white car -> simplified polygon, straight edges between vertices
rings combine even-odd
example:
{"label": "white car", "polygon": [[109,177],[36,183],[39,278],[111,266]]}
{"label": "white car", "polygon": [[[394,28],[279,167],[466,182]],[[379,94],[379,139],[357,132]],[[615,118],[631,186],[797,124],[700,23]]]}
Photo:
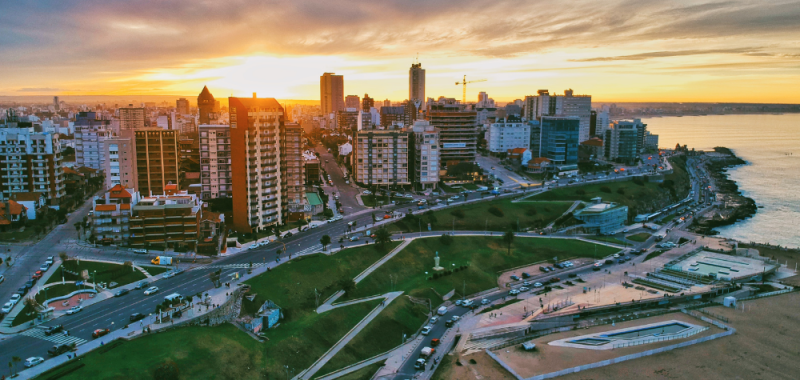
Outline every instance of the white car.
{"label": "white car", "polygon": [[152,286],[144,291],[144,295],[151,295],[157,293],[159,290],[159,288],[155,286]]}
{"label": "white car", "polygon": [[432,326],[424,326],[421,332],[422,335],[427,335],[431,332],[432,328]]}
{"label": "white car", "polygon": [[14,305],[12,302],[9,302],[5,303],[0,311],[5,314],[7,314],[13,309]]}
{"label": "white car", "polygon": [[404,197],[407,198],[411,198],[409,199],[413,198],[413,195],[411,194],[405,194]]}
{"label": "white car", "polygon": [[537,282],[532,285],[535,287],[541,287],[544,285],[542,284],[543,283]]}
{"label": "white car", "polygon": [[372,193],[372,192],[368,190],[364,190],[362,193],[362,194],[367,195],[373,194]]}
{"label": "white car", "polygon": [[520,291],[516,289],[513,289],[509,291],[509,294],[512,295],[517,295],[521,292]]}
{"label": "white car", "polygon": [[617,253],[613,255],[613,258],[619,258],[620,256],[621,255]]}
{"label": "white car", "polygon": [[521,287],[517,289],[521,292],[527,291],[530,289],[524,286]]}
{"label": "white car", "polygon": [[487,299],[482,299],[481,303],[482,305],[486,305],[490,303],[491,302]]}
{"label": "white car", "polygon": [[42,264],[39,269],[40,270],[43,272],[44,272],[48,270],[50,266],[49,265],[45,263],[46,264]]}
{"label": "white car", "polygon": [[461,306],[466,307],[472,306],[474,302],[471,300],[466,300],[461,303]]}
{"label": "white car", "polygon": [[27,369],[28,368],[35,366],[44,362],[44,359],[41,357],[31,357],[27,359],[26,358],[24,365]]}
{"label": "white car", "polygon": [[82,307],[80,306],[74,306],[66,311],[67,316],[68,315],[72,315],[82,311]]}
{"label": "white car", "polygon": [[439,318],[437,317],[433,317],[430,319],[430,323],[432,324],[436,324],[438,322]]}
{"label": "white car", "polygon": [[457,306],[461,306],[464,301],[460,299],[459,299],[455,301],[455,305]]}
{"label": "white car", "polygon": [[[175,273],[171,271],[169,271],[164,274],[162,278],[167,279],[175,276]],[[146,292],[145,294],[147,295]]]}
{"label": "white car", "polygon": [[49,265],[53,265],[54,263],[54,258],[55,257],[51,256],[46,259],[45,263]]}
{"label": "white car", "polygon": [[460,317],[455,315],[453,316],[452,316],[451,320],[454,322],[456,322],[460,320]]}

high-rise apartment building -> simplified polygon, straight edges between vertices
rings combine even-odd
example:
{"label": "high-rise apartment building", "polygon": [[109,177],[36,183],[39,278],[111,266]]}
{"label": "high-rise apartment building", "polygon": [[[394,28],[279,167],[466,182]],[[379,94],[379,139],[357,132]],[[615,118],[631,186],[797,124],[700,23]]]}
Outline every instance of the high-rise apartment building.
{"label": "high-rise apartment building", "polygon": [[505,118],[490,124],[487,133],[486,138],[489,151],[495,153],[504,153],[517,148],[530,148],[530,130],[531,126],[520,119],[512,118]]}
{"label": "high-rise apartment building", "polygon": [[605,131],[605,135],[603,141],[604,158],[608,160],[630,164],[635,164],[639,158],[639,154],[644,150],[646,139],[646,124],[643,124],[639,118],[632,121],[618,121],[611,123],[610,128]]}
{"label": "high-rise apartment building", "polygon": [[305,219],[311,216],[311,210],[305,197],[305,169],[303,153],[303,129],[300,124],[292,123],[284,123],[280,130],[280,160],[281,182],[281,198],[282,210],[285,216],[284,222],[291,222],[301,219]]}
{"label": "high-rise apartment building", "polygon": [[189,115],[190,113],[190,107],[189,102],[188,100],[184,98],[179,98],[181,99],[176,100],[176,112],[180,115]]}
{"label": "high-rise apartment building", "polygon": [[425,69],[421,69],[421,63],[416,63],[411,65],[409,72],[409,97],[408,99],[412,101],[416,100],[422,102],[426,101],[425,92]]}
{"label": "high-rise apartment building", "polygon": [[344,96],[343,76],[332,73],[324,73],[320,78],[320,91],[321,111],[324,116],[339,111],[343,111],[345,107]]}
{"label": "high-rise apartment building", "polygon": [[111,136],[111,120],[106,120],[98,119],[96,112],[79,112],[74,123],[75,152],[76,164],[80,166],[96,169],[103,169],[105,165],[106,155],[105,140]]}
{"label": "high-rise apartment building", "polygon": [[178,146],[179,132],[175,130],[164,130],[157,128],[148,128],[141,130],[134,131],[136,159],[136,169],[138,190],[143,197],[165,193],[166,186],[171,183],[177,186],[179,182],[179,150]]}
{"label": "high-rise apartment building", "polygon": [[200,159],[201,199],[206,200],[210,199],[232,197],[231,143],[230,128],[228,125],[199,125],[199,136],[200,142],[199,147]]}
{"label": "high-rise apartment building", "polygon": [[256,98],[254,93],[253,98],[229,98],[231,143],[231,162],[233,210],[233,227],[240,232],[248,232],[264,230],[282,221],[282,211],[280,205],[281,186],[279,152],[279,134],[284,122],[284,110],[274,98]]}
{"label": "high-rise apartment building", "polygon": [[127,107],[118,108],[119,114],[119,127],[120,131],[127,130],[135,130],[145,128],[145,109],[135,107],[131,104]]}
{"label": "high-rise apartment building", "polygon": [[347,95],[345,98],[345,109],[355,109],[360,110],[362,107],[360,98],[356,95]]}
{"label": "high-rise apartment building", "polygon": [[110,189],[116,185],[120,185],[126,189],[138,189],[136,170],[136,157],[135,146],[132,138],[128,137],[110,137],[105,140],[104,148],[106,156],[104,166],[105,181],[106,188]]}
{"label": "high-rise apartment building", "polygon": [[61,144],[57,134],[46,132],[34,132],[32,124],[27,122],[17,123],[14,118],[8,118],[6,122],[6,128],[0,128],[0,201],[7,201],[16,193],[35,192],[42,193],[50,206],[58,206],[61,199],[66,195],[63,171],[62,167]]}
{"label": "high-rise apartment building", "polygon": [[[216,105],[217,103],[214,97],[207,88],[206,85],[198,96],[197,100],[199,117],[198,124],[210,124],[212,121],[212,116],[214,116]],[[215,119],[217,117],[213,117]]]}
{"label": "high-rise apartment building", "polygon": [[439,178],[439,131],[426,120],[417,120],[412,127],[413,137],[413,144],[414,162],[413,166],[414,174],[413,181],[415,185],[419,184],[422,189],[436,188]]}
{"label": "high-rise apartment building", "polygon": [[609,128],[610,122],[611,124],[609,113],[608,111],[601,111],[596,113],[596,117],[595,128],[594,136],[601,136],[601,137],[605,135],[605,131]]}
{"label": "high-rise apartment building", "polygon": [[58,112],[59,110],[60,112],[60,105],[59,98],[58,96],[54,96],[53,100],[54,106],[54,111]]}
{"label": "high-rise apartment building", "polygon": [[356,181],[365,185],[411,185],[411,180],[409,164],[409,151],[410,145],[409,134],[406,130],[389,128],[384,130],[370,129],[359,131],[355,137],[353,155],[353,168]]}
{"label": "high-rise apartment building", "polygon": [[441,100],[430,104],[430,108],[427,116],[430,124],[439,129],[440,155],[440,169],[445,169],[449,166],[464,162],[474,162],[477,153],[478,135],[477,113],[470,111],[462,111],[461,106],[453,100],[439,99]]}
{"label": "high-rise apartment building", "polygon": [[193,250],[196,246],[198,235],[198,225],[202,212],[200,202],[195,195],[184,192],[178,193],[176,189],[178,185],[170,185],[169,192],[151,196],[142,196],[138,203],[131,207],[132,211],[129,223],[130,234],[130,245],[134,247],[143,247],[147,245],[153,245],[168,248],[184,247]]}
{"label": "high-rise apartment building", "polygon": [[537,96],[526,96],[524,109],[524,115],[528,120],[539,119],[543,116],[577,116],[580,120],[580,142],[588,140],[590,136],[591,116],[591,95],[574,95],[572,90],[568,88],[563,96],[552,94],[547,90],[539,90]]}
{"label": "high-rise apartment building", "polygon": [[364,112],[369,112],[372,110],[370,109],[374,107],[374,99],[370,97],[365,93],[364,97],[362,99],[362,105],[361,110]]}
{"label": "high-rise apartment building", "polygon": [[532,152],[532,157],[543,157],[547,158],[555,165],[576,165],[578,162],[578,155],[580,124],[580,119],[576,117],[568,117],[542,116],[540,122],[540,131],[539,152]]}

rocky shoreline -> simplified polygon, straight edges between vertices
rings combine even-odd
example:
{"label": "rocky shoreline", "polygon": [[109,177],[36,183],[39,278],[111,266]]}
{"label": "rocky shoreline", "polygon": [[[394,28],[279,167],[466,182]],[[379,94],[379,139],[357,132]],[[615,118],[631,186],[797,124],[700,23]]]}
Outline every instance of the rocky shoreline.
{"label": "rocky shoreline", "polygon": [[691,227],[695,232],[707,235],[715,235],[720,233],[713,228],[730,225],[753,216],[757,211],[757,206],[754,200],[741,194],[735,181],[729,179],[727,169],[733,167],[747,164],[744,160],[736,156],[730,149],[723,147],[715,147],[714,151],[719,154],[710,160],[706,167],[716,183],[717,192],[722,195],[724,206],[709,217],[702,217],[695,220]]}

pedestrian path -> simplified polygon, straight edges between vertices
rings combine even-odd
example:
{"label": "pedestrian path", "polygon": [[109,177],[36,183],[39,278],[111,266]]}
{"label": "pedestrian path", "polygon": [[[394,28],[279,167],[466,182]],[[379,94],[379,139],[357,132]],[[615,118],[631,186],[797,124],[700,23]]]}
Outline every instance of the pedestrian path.
{"label": "pedestrian path", "polygon": [[238,263],[236,264],[228,264],[206,265],[200,266],[188,269],[190,271],[196,270],[215,269],[241,269],[256,268],[269,265],[266,263],[253,263],[252,266],[248,263]]}
{"label": "pedestrian path", "polygon": [[21,335],[35,338],[52,342],[56,344],[70,344],[81,345],[87,342],[87,340],[78,337],[66,335],[62,332],[55,333],[49,336],[46,335],[43,329],[38,328],[34,328],[22,332]]}
{"label": "pedestrian path", "polygon": [[[575,201],[569,209],[564,212],[561,216],[567,215],[575,210],[582,202],[580,201]],[[546,226],[546,229],[552,229],[558,219],[557,217],[557,219],[550,223]]]}
{"label": "pedestrian path", "polygon": [[152,278],[153,276],[147,271],[143,268],[139,266],[134,266],[134,268],[138,270],[146,276],[146,278]]}

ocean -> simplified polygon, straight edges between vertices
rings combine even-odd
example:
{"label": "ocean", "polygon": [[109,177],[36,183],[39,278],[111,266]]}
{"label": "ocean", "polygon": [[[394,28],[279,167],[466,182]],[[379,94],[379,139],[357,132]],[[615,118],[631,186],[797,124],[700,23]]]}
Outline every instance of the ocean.
{"label": "ocean", "polygon": [[674,148],[676,144],[686,145],[697,150],[712,150],[716,145],[732,149],[737,156],[748,162],[748,164],[729,169],[729,178],[735,181],[744,195],[753,199],[760,208],[754,216],[733,225],[718,228],[720,235],[746,242],[770,243],[790,247],[800,247],[800,114],[759,114],[755,115],[724,115],[642,118],[649,131],[659,135],[659,146],[663,148]]}

